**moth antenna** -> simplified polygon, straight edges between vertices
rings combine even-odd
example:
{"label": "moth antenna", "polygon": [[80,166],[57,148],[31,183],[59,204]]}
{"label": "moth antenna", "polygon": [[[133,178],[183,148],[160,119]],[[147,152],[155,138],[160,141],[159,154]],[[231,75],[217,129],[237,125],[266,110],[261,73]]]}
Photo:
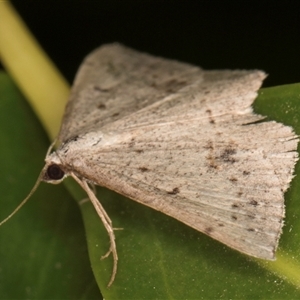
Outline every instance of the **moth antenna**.
{"label": "moth antenna", "polygon": [[57,137],[50,145],[47,151],[46,156],[47,158],[50,154],[50,153],[54,147],[57,141]]}
{"label": "moth antenna", "polygon": [[[8,215],[5,219],[0,222],[0,226],[4,224],[6,222],[21,209],[22,206],[26,203],[36,190],[38,187],[41,181],[41,178],[44,173],[44,171],[47,167],[47,164],[42,170],[39,176],[32,189],[28,195],[15,209],[12,213]],[[54,146],[57,141],[57,139],[55,139],[51,144],[48,149],[47,152],[46,157],[48,157]]]}
{"label": "moth antenna", "polygon": [[108,251],[105,255],[100,258],[102,259],[108,257],[110,253],[112,253],[113,259],[113,267],[112,274],[108,285],[109,288],[113,282],[114,282],[117,271],[117,266],[118,258],[115,240],[114,230],[112,224],[112,222],[105,210],[95,195],[93,191],[89,186],[86,180],[82,180],[78,178],[75,174],[71,172],[70,174],[75,180],[86,192],[95,209],[103,224],[108,233],[110,240],[110,247]]}
{"label": "moth antenna", "polygon": [[44,172],[45,168],[46,167],[44,167],[30,192],[26,198],[16,207],[12,213],[8,215],[5,219],[0,222],[0,226],[1,226],[6,222],[21,209],[22,206],[26,203],[36,190],[41,182],[41,178]]}

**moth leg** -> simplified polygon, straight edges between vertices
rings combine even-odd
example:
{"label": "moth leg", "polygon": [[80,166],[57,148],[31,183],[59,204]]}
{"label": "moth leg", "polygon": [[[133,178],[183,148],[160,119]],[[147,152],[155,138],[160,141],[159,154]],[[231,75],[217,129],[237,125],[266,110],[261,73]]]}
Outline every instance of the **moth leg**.
{"label": "moth leg", "polygon": [[[97,196],[97,192],[95,184],[91,183],[88,183],[88,185],[92,190],[95,196],[96,194]],[[89,198],[85,198],[83,199],[79,202],[80,205],[85,203],[86,202],[91,200]],[[101,259],[105,258],[109,255],[111,251],[109,249],[108,253],[107,253],[101,257]],[[122,230],[125,228],[117,228],[113,227],[113,230]],[[108,219],[111,223],[112,226],[112,223],[110,219],[107,214]],[[105,210],[104,212],[106,213]]]}
{"label": "moth leg", "polygon": [[89,186],[92,190],[95,195],[97,195],[96,187],[95,184],[91,183],[88,184]]}
{"label": "moth leg", "polygon": [[113,230],[112,222],[105,210],[101,204],[88,184],[87,181],[79,179],[74,173],[69,174],[73,177],[86,192],[95,209],[103,224],[109,236],[110,242],[110,246],[108,251],[103,257],[102,255],[101,259],[108,257],[112,252],[113,260],[113,267],[112,274],[110,280],[108,284],[108,288],[112,284],[115,278],[117,271],[117,266],[118,258],[115,239],[114,228]]}
{"label": "moth leg", "polygon": [[101,259],[104,259],[108,257],[112,251],[111,246],[110,248],[106,254],[102,256],[101,255]]}
{"label": "moth leg", "polygon": [[78,202],[80,206],[89,201],[91,200],[88,198],[84,198]]}

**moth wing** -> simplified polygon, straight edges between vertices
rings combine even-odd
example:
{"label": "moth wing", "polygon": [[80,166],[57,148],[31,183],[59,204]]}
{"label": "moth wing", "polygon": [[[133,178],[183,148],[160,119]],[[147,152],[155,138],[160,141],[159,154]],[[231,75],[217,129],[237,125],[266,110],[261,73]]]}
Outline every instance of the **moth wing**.
{"label": "moth wing", "polygon": [[238,70],[234,71],[228,70],[222,71],[202,71],[202,75],[199,80],[195,79],[189,83],[188,82],[177,91],[169,94],[167,92],[165,97],[136,111],[132,114],[126,116],[104,126],[104,129],[108,131],[122,131],[141,127],[142,126],[148,127],[167,122],[172,122],[176,124],[179,122],[186,122],[190,120],[198,120],[199,126],[204,122],[216,123],[224,118],[230,123],[230,116],[240,115],[244,116],[244,123],[254,122],[264,118],[261,116],[251,114],[252,110],[251,106],[257,95],[257,91],[260,87],[263,80],[266,76],[264,72],[257,70],[248,71],[244,70]]}
{"label": "moth wing", "polygon": [[[77,152],[71,152],[66,162],[72,165],[75,173],[102,186],[106,187],[175,218],[184,223],[212,237],[237,250],[259,258],[273,259],[282,227],[284,214],[284,199],[283,194],[292,178],[292,172],[297,156],[296,152],[297,140],[291,129],[276,122],[243,125],[243,116],[236,116],[234,123],[220,122],[217,127],[208,121],[204,124],[188,121],[177,126],[161,124],[156,128],[160,133],[143,128],[133,134],[134,140],[120,136],[120,143],[103,147],[90,147]],[[85,156],[79,155],[85,150]]]}
{"label": "moth wing", "polygon": [[[296,148],[298,140],[291,128],[275,122],[253,123],[263,118],[252,113],[251,105],[265,75],[259,71],[203,71],[196,67],[139,53],[115,44],[102,47],[86,59],[77,76],[66,111],[59,139],[66,143],[57,152],[64,165],[72,166],[72,171],[79,176],[116,191],[143,204],[165,213],[237,250],[259,258],[273,259],[282,227],[284,214],[284,201],[283,194],[292,178],[292,171],[297,158]],[[80,139],[70,139],[79,135]]]}
{"label": "moth wing", "polygon": [[143,108],[163,99],[168,95],[176,92],[186,85],[201,81],[203,76],[203,72],[200,68],[176,61],[168,60],[135,51],[119,44],[115,43],[102,46],[88,55],[80,67],[76,76],[66,108],[59,136],[59,141],[64,142],[81,134],[89,131],[97,129],[130,115]]}
{"label": "moth wing", "polygon": [[[102,186],[112,189],[141,203],[173,217],[237,250],[259,258],[273,259],[283,223],[284,211],[284,199],[283,194],[292,178],[292,171],[297,158],[296,148],[298,140],[291,128],[275,122],[266,122],[252,123],[263,118],[252,113],[250,106],[256,94],[253,86],[257,89],[261,81],[253,72],[241,72],[247,77],[248,85],[243,85],[243,76],[230,76],[228,71],[208,74],[212,78],[202,81],[201,86],[206,85],[208,89],[195,89],[186,102],[180,100],[189,96],[188,92],[168,97],[136,112],[129,117],[125,117],[103,127],[110,134],[104,135],[102,131],[90,132],[83,136],[84,142],[70,141],[67,152],[61,151],[60,157],[67,165],[71,165],[75,173]],[[205,97],[207,90],[211,92]]]}

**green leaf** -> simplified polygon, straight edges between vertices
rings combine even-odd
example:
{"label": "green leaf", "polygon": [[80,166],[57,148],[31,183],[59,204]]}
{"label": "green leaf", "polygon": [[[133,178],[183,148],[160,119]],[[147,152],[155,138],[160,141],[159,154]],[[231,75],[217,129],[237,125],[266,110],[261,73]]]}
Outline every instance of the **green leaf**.
{"label": "green leaf", "polygon": [[[95,277],[105,299],[198,299],[221,298],[291,299],[300,297],[299,239],[298,234],[300,225],[298,197],[300,190],[299,181],[297,176],[286,195],[287,216],[278,254],[278,261],[268,262],[250,258],[227,247],[169,217],[102,188],[98,188],[98,197],[110,216],[115,227],[124,229],[115,232],[119,258],[118,273],[115,281],[111,287],[107,288],[112,268],[112,257],[101,260],[101,255],[105,254],[109,246],[109,241],[106,233],[90,202],[79,202],[85,226],[91,262]],[[76,208],[62,185],[54,186],[42,184],[30,201],[22,210],[7,223],[0,228],[1,246],[1,268],[0,293],[5,298],[41,298],[86,299],[99,298],[87,266],[87,258],[80,217]],[[38,124],[25,103],[12,99],[16,92],[11,88],[4,94],[2,86],[0,95],[1,111],[1,140],[6,146],[0,148],[2,165],[1,190],[3,195],[0,205],[2,218],[8,215],[27,193],[40,171],[48,143]],[[293,126],[300,133],[298,112],[300,89],[299,85],[291,85],[262,90],[254,106],[256,112]],[[71,182],[67,180],[67,185],[78,200],[87,197]],[[4,86],[12,86],[5,76],[0,78],[5,78]],[[19,282],[13,287],[10,282]],[[58,296],[53,293],[59,292],[63,293]],[[298,165],[295,173],[299,173]]]}
{"label": "green leaf", "polygon": [[[80,211],[63,185],[53,186],[42,183],[37,191],[23,208],[12,218],[0,228],[0,299],[101,299],[100,293],[92,272],[88,258],[86,244]],[[49,145],[49,141],[27,102],[18,91],[8,76],[0,71],[0,159],[1,163],[0,180],[1,199],[0,204],[0,220],[4,219],[25,197],[33,185],[42,167],[45,154]]]}

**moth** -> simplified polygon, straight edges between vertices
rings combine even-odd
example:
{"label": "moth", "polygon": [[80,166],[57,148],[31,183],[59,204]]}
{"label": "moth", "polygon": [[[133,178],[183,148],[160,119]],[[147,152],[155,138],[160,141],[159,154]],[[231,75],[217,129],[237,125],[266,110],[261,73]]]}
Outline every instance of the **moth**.
{"label": "moth", "polygon": [[94,193],[91,184],[107,187],[138,202],[164,213],[240,252],[259,258],[273,260],[282,228],[285,211],[284,194],[293,176],[293,169],[298,157],[297,148],[298,138],[291,128],[275,121],[263,122],[264,117],[253,113],[251,106],[266,74],[257,70],[247,71],[243,70],[205,71],[199,67],[138,52],[119,44],[115,43],[102,46],[86,57],[77,74],[66,108],[55,151],[48,151],[39,181],[59,183],[67,176],[73,177],[88,195],[110,238],[110,248],[105,257],[112,253],[114,264],[109,285],[115,280],[118,259],[112,222]]}

